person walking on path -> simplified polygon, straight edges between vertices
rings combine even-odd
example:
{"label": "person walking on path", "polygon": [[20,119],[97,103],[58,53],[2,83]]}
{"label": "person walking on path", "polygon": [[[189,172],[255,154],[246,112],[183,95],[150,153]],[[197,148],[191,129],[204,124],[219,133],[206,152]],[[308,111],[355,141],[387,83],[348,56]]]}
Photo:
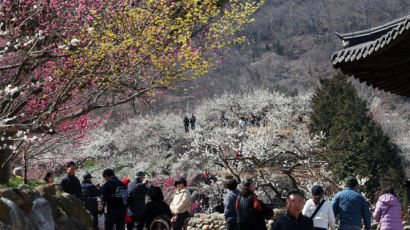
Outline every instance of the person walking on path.
{"label": "person walking on path", "polygon": [[164,196],[162,191],[160,187],[156,186],[153,186],[149,195],[150,199],[150,201],[146,204],[142,219],[143,225],[144,226],[148,229],[149,229],[153,220],[159,216],[164,217],[170,219],[172,218],[172,214],[170,208],[168,204],[164,202]]}
{"label": "person walking on path", "polygon": [[239,125],[240,129],[244,131],[245,132],[246,132],[246,128],[245,119],[246,118],[242,117],[239,119]]}
{"label": "person walking on path", "polygon": [[72,161],[71,161],[66,164],[67,175],[62,179],[60,183],[64,192],[68,193],[72,195],[75,195],[78,199],[83,200],[81,186],[79,179],[75,176],[75,173],[77,168],[76,164]]}
{"label": "person walking on path", "polygon": [[270,230],[313,230],[313,222],[311,218],[302,215],[302,209],[304,204],[304,200],[303,195],[299,190],[292,190],[288,195],[286,200],[287,214],[276,219],[272,224]]}
{"label": "person walking on path", "polygon": [[226,186],[229,191],[228,192],[225,197],[223,202],[224,206],[224,216],[226,220],[227,224],[226,225],[226,230],[237,230],[237,219],[236,202],[239,192],[240,191],[236,188],[238,184],[236,180],[232,179],[227,182]]}
{"label": "person walking on path", "polygon": [[195,130],[195,128],[196,118],[194,114],[192,114],[191,119],[190,117],[189,121],[191,125],[191,130]]}
{"label": "person walking on path", "polygon": [[220,118],[220,127],[227,127],[228,122],[228,118],[225,117],[225,113],[222,113],[221,117]]}
{"label": "person walking on path", "polygon": [[[130,229],[132,230],[132,228],[128,227],[131,225],[132,221],[133,220],[129,217],[128,212],[127,210],[126,214],[125,221],[127,228],[127,230]],[[128,190],[128,186],[131,181],[131,180],[127,178],[123,178],[122,181]],[[128,191],[127,194],[128,196]]]}
{"label": "person walking on path", "polygon": [[314,226],[313,230],[328,230],[329,226],[333,230],[335,230],[335,219],[332,207],[330,202],[325,200],[323,197],[324,192],[322,186],[316,185],[312,187],[312,198],[307,201],[302,211],[302,214],[312,219]]}
{"label": "person walking on path", "polygon": [[185,132],[188,133],[189,131],[189,120],[187,116],[185,116],[183,120],[184,124]]}
{"label": "person walking on path", "polygon": [[402,213],[402,209],[398,199],[395,195],[394,191],[391,187],[387,187],[382,190],[381,195],[378,199],[375,210],[373,214],[373,218],[378,222],[380,222],[380,230],[399,230],[403,229],[402,220],[401,222]]}
{"label": "person walking on path", "polygon": [[105,203],[106,201],[107,207],[107,212],[105,218],[105,230],[113,230],[115,225],[115,230],[125,230],[125,219],[127,208],[127,191],[125,186],[115,175],[114,171],[111,169],[105,169],[103,172],[103,176],[106,182],[103,187],[103,194],[102,198]]}
{"label": "person walking on path", "polygon": [[255,127],[255,119],[254,115],[249,115],[249,128],[250,128],[252,127],[250,126]]}
{"label": "person walking on path", "polygon": [[243,187],[239,194],[236,202],[237,220],[239,230],[258,230],[266,228],[264,218],[261,217],[263,209],[260,203],[256,194],[255,195],[256,188],[252,180],[250,179],[243,184]]}
{"label": "person walking on path", "polygon": [[173,229],[176,230],[181,230],[184,224],[185,219],[190,216],[191,208],[191,195],[188,189],[184,188],[187,186],[187,181],[183,178],[181,177],[176,180],[174,184],[176,188],[174,196],[172,201],[170,205],[170,208],[173,215],[172,219]]}
{"label": "person walking on path", "polygon": [[136,172],[136,176],[135,180],[130,183],[128,187],[128,214],[132,220],[131,224],[127,225],[127,228],[133,229],[134,225],[136,224],[138,230],[143,230],[143,224],[142,217],[144,212],[145,206],[145,197],[149,194],[150,190],[147,186],[148,184],[148,180],[145,180],[145,172],[141,170]]}
{"label": "person walking on path", "polygon": [[93,225],[94,229],[98,230],[98,199],[99,199],[101,195],[97,188],[93,183],[92,185],[92,178],[93,178],[90,173],[85,173],[83,176],[83,181],[81,185],[82,195],[82,196],[84,200],[84,205],[86,209],[90,211],[90,212],[93,217]]}
{"label": "person walking on path", "polygon": [[336,194],[332,200],[332,208],[336,217],[338,218],[339,230],[362,230],[362,218],[365,226],[365,230],[371,230],[370,213],[369,208],[367,202],[363,196],[357,191],[358,186],[358,182],[356,178],[352,176],[348,176],[345,180],[346,189]]}

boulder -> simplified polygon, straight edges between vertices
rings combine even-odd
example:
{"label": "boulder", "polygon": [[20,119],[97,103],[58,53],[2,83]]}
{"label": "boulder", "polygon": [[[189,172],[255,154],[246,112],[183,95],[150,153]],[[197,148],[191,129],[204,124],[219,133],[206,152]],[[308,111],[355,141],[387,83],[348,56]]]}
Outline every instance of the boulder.
{"label": "boulder", "polygon": [[52,213],[52,209],[48,201],[43,198],[38,198],[34,200],[33,205],[33,218],[35,222],[36,222],[40,229],[45,230],[55,230],[55,224]]}
{"label": "boulder", "polygon": [[0,202],[0,222],[5,222],[7,221],[9,217],[10,209],[8,205],[4,202],[1,199]]}
{"label": "boulder", "polygon": [[220,219],[219,218],[219,214],[217,213],[213,213],[210,215],[210,219],[213,221]]}
{"label": "boulder", "polygon": [[9,218],[6,223],[10,229],[27,230],[39,230],[38,226],[33,222],[31,218],[29,218],[28,214],[20,209],[18,205],[13,201],[3,197],[0,197],[2,201],[9,206],[10,210]]}
{"label": "boulder", "polygon": [[36,187],[36,190],[39,192],[40,196],[44,197],[47,201],[48,200],[54,195],[56,195],[56,188],[55,184],[43,184],[45,185],[40,185]]}
{"label": "boulder", "polygon": [[203,219],[202,222],[204,225],[209,225],[211,222],[211,220],[209,219]]}
{"label": "boulder", "polygon": [[22,190],[15,188],[3,188],[5,189],[0,189],[0,196],[8,199],[12,201],[20,208],[27,213],[30,213],[32,209],[33,202],[35,197],[35,194],[31,188],[30,189],[26,188]]}
{"label": "boulder", "polygon": [[200,214],[200,218],[203,219],[209,219],[210,217],[210,215],[204,214]]}
{"label": "boulder", "polygon": [[209,230],[210,228],[210,226],[208,225],[203,225],[202,230]]}
{"label": "boulder", "polygon": [[80,230],[89,229],[85,227],[75,219],[67,217],[68,216],[62,216],[55,221],[56,226],[56,230]]}
{"label": "boulder", "polygon": [[83,205],[82,201],[78,199],[73,195],[67,194],[68,193],[64,193],[62,194],[58,194],[53,197],[56,199],[57,207],[61,207],[61,208],[65,215],[72,219],[73,218],[77,219],[80,223],[88,227],[92,227],[92,220],[91,216],[86,210]]}
{"label": "boulder", "polygon": [[9,230],[9,228],[2,222],[0,222],[0,230]]}

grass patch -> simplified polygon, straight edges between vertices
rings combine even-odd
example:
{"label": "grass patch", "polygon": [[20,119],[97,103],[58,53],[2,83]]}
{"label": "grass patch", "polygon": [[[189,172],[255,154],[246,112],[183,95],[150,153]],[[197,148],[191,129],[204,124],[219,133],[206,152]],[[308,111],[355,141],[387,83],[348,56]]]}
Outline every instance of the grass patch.
{"label": "grass patch", "polygon": [[97,163],[93,161],[86,161],[85,163],[84,161],[84,166],[87,172],[92,168],[99,165],[100,164],[102,163]]}
{"label": "grass patch", "polygon": [[[17,187],[22,184],[23,184],[24,180],[22,177],[11,176],[8,183],[7,187]],[[43,183],[40,182],[35,180],[28,180],[26,184],[32,187],[35,187]]]}

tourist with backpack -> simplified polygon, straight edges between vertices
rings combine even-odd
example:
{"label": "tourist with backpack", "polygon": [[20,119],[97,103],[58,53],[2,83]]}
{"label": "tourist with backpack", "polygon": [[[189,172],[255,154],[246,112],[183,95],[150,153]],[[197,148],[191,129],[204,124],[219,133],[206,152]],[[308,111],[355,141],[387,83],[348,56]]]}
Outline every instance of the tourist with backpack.
{"label": "tourist with backpack", "polygon": [[394,230],[398,229],[399,230],[403,229],[402,220],[401,221],[402,213],[402,209],[398,199],[397,198],[392,187],[385,187],[382,191],[380,196],[376,204],[376,208],[373,214],[373,218],[380,223],[380,230]]}
{"label": "tourist with backpack", "polygon": [[146,203],[145,208],[142,219],[143,226],[144,226],[148,229],[149,229],[154,219],[160,216],[165,218],[168,219],[172,218],[172,214],[169,206],[164,200],[164,196],[162,191],[160,187],[156,186],[152,186],[150,189],[149,198],[150,196],[150,201]]}
{"label": "tourist with backpack", "polygon": [[260,203],[256,194],[255,195],[256,188],[253,181],[249,178],[243,185],[242,189],[239,194],[236,202],[237,220],[239,230],[262,230],[266,229],[266,224],[265,224],[262,205]]}
{"label": "tourist with backpack", "polygon": [[113,230],[115,225],[116,230],[125,230],[125,219],[127,208],[127,192],[126,187],[115,175],[114,171],[111,169],[105,169],[103,172],[103,176],[106,182],[103,187],[103,194],[102,198],[105,203],[106,201],[107,207],[107,211],[105,219],[105,230]]}
{"label": "tourist with backpack", "polygon": [[98,230],[98,204],[97,200],[101,195],[97,188],[93,183],[92,185],[92,178],[93,178],[90,173],[85,173],[83,176],[83,181],[81,185],[83,199],[85,200],[83,202],[86,209],[90,211],[90,212],[93,217],[93,225],[94,229]]}
{"label": "tourist with backpack", "polygon": [[149,194],[150,190],[148,187],[148,180],[145,180],[145,172],[140,170],[135,173],[136,175],[135,180],[131,182],[128,186],[128,214],[132,221],[127,227],[132,229],[136,224],[138,230],[143,230],[143,223],[142,218],[145,208],[145,197]]}
{"label": "tourist with backpack", "polygon": [[313,186],[311,191],[312,193],[312,198],[307,201],[302,211],[302,214],[312,219],[314,226],[313,230],[328,230],[329,226],[333,230],[335,229],[335,219],[332,207],[330,202],[324,199],[324,191],[322,187],[318,185]]}
{"label": "tourist with backpack", "polygon": [[191,194],[190,192],[187,188],[186,190],[187,182],[184,178],[181,177],[176,180],[174,184],[176,188],[174,196],[172,201],[170,205],[170,208],[173,215],[171,221],[174,230],[181,230],[184,224],[185,219],[189,217],[190,216],[191,208]]}

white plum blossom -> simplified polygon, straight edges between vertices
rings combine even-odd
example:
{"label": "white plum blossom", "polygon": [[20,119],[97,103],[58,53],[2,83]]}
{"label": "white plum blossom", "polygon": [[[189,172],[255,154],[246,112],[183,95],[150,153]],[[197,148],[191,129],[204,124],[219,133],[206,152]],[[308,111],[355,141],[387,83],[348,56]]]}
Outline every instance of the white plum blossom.
{"label": "white plum blossom", "polygon": [[77,46],[78,44],[79,42],[80,44],[80,40],[76,38],[75,38],[71,40],[70,43],[72,46]]}

